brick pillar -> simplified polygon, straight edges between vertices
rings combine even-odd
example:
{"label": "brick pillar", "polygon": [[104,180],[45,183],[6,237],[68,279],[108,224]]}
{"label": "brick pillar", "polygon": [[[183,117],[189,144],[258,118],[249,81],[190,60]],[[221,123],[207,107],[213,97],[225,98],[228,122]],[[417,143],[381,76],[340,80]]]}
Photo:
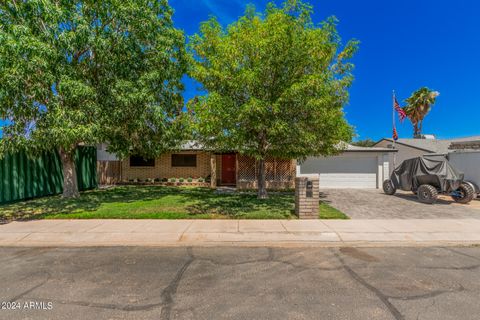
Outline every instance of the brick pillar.
{"label": "brick pillar", "polygon": [[319,180],[318,175],[312,175],[310,176],[303,176],[295,178],[295,214],[301,219],[319,219]]}
{"label": "brick pillar", "polygon": [[210,156],[210,162],[211,174],[211,178],[210,187],[212,188],[216,188],[217,184],[216,171],[216,156],[213,152]]}

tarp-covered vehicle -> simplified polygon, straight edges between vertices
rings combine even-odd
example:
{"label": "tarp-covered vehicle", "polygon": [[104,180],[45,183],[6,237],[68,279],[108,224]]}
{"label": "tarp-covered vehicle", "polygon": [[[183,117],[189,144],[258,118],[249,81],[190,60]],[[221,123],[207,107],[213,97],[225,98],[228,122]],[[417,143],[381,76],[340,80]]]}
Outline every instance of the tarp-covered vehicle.
{"label": "tarp-covered vehicle", "polygon": [[406,160],[392,172],[391,178],[383,183],[383,189],[386,194],[391,195],[395,194],[396,190],[399,189],[416,193],[418,198],[421,202],[431,204],[435,203],[439,194],[446,194],[451,196],[453,200],[459,203],[468,203],[474,199],[475,195],[475,190],[471,183],[464,181],[464,174],[455,169],[445,157],[427,157],[426,156]]}

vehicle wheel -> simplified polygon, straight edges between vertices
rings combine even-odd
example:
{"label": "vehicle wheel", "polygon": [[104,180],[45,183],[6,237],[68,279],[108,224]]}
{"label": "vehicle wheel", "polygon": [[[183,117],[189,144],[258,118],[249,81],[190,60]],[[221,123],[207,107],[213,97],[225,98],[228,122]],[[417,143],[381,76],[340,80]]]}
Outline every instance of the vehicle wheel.
{"label": "vehicle wheel", "polygon": [[473,200],[475,195],[475,191],[471,184],[467,183],[462,183],[458,189],[454,191],[453,195],[452,193],[452,198],[455,202],[459,203],[466,204]]}
{"label": "vehicle wheel", "polygon": [[438,196],[438,192],[436,188],[430,185],[425,184],[420,186],[417,191],[417,196],[421,203],[432,204],[436,202]]}
{"label": "vehicle wheel", "polygon": [[393,183],[390,179],[388,179],[383,182],[383,189],[385,194],[390,195],[394,195],[396,191],[396,188]]}
{"label": "vehicle wheel", "polygon": [[470,181],[465,181],[463,182],[468,184],[473,188],[474,192],[473,200],[478,198],[479,194],[480,194],[480,190],[478,186],[474,183]]}

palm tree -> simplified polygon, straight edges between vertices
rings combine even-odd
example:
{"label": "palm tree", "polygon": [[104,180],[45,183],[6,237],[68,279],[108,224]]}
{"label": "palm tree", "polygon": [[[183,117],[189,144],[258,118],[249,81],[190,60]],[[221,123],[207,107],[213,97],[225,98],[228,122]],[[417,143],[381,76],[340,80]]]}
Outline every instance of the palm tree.
{"label": "palm tree", "polygon": [[423,87],[413,93],[409,98],[405,100],[408,105],[403,108],[407,116],[411,122],[414,128],[414,138],[420,137],[422,131],[423,121],[425,117],[428,113],[435,102],[440,93],[436,91],[431,90],[427,87]]}

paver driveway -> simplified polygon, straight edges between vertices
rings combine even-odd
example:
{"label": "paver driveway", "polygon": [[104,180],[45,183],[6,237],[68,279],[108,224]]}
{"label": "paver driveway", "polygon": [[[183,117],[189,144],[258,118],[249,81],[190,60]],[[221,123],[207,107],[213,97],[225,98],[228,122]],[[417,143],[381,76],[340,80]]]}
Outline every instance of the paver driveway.
{"label": "paver driveway", "polygon": [[413,193],[402,192],[398,192],[393,196],[385,195],[382,190],[362,189],[323,189],[321,195],[322,200],[343,212],[353,219],[404,219],[467,218],[471,218],[480,219],[480,200],[474,200],[468,205],[457,204],[447,197],[441,197],[436,204],[432,205],[424,204],[419,202]]}

